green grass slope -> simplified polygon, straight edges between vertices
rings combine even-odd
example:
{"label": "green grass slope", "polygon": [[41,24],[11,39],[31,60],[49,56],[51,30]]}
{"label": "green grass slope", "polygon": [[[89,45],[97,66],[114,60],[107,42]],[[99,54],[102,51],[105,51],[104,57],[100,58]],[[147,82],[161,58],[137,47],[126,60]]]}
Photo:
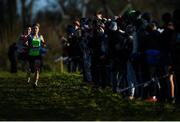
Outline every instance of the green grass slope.
{"label": "green grass slope", "polygon": [[72,74],[66,74],[46,73],[42,74],[37,88],[33,88],[33,82],[27,84],[26,80],[25,73],[21,73],[14,75],[7,73],[0,72],[0,120],[19,120],[31,120],[29,121],[38,120],[80,120],[91,120],[95,121],[102,120],[180,120],[180,111],[179,105],[152,103],[147,103],[143,101],[136,100],[130,101],[123,99],[120,94],[112,94],[110,87],[104,90],[92,88],[92,87],[82,82],[82,78],[80,75]]}

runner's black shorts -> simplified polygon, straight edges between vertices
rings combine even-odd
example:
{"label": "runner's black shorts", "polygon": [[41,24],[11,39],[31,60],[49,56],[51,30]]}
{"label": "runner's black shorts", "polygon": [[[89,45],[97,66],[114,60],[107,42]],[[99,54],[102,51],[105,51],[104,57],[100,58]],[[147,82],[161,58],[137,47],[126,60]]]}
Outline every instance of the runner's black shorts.
{"label": "runner's black shorts", "polygon": [[30,69],[33,74],[37,69],[39,72],[42,66],[42,56],[28,56],[29,66]]}

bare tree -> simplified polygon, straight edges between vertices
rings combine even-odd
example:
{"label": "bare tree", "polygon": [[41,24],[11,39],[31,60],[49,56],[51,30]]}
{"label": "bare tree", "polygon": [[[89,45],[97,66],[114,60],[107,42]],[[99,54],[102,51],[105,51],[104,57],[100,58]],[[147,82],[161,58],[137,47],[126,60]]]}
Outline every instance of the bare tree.
{"label": "bare tree", "polygon": [[6,0],[1,0],[0,3],[0,11],[1,15],[0,20],[0,43],[3,39],[3,35],[4,37],[3,33],[3,29],[5,24],[6,24],[5,17],[5,10],[6,12],[5,7]]}
{"label": "bare tree", "polygon": [[27,17],[29,22],[31,23],[32,21],[33,7],[35,0],[31,0],[28,6],[27,5],[28,12],[28,16]]}
{"label": "bare tree", "polygon": [[90,0],[84,0],[84,2],[82,8],[82,17],[86,17],[87,8],[87,4],[88,4]]}
{"label": "bare tree", "polygon": [[14,22],[16,21],[17,17],[17,1],[15,0],[7,0],[7,3],[8,7],[7,5],[8,19],[9,20],[8,23],[9,21],[10,30],[12,30]]}
{"label": "bare tree", "polygon": [[69,15],[66,14],[65,0],[59,0],[59,10],[61,15],[63,19],[69,19],[70,18]]}
{"label": "bare tree", "polygon": [[35,0],[31,0],[29,4],[27,6],[27,0],[21,0],[21,6],[22,4],[21,10],[22,18],[23,28],[27,23],[31,23],[32,21],[32,15],[33,7]]}
{"label": "bare tree", "polygon": [[108,4],[108,1],[106,0],[102,0],[100,1],[102,6],[104,10],[105,16],[111,15],[109,16],[114,16],[114,14],[110,8]]}
{"label": "bare tree", "polygon": [[23,26],[25,26],[27,21],[26,18],[27,14],[26,7],[26,0],[21,0],[21,8],[22,20]]}

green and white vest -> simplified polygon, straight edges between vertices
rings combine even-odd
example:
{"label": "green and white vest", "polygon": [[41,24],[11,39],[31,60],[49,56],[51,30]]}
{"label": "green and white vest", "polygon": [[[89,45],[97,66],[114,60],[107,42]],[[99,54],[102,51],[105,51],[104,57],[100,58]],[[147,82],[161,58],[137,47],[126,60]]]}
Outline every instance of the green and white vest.
{"label": "green and white vest", "polygon": [[29,55],[32,56],[40,56],[41,40],[40,38],[32,38],[31,41],[31,45],[30,43],[31,47],[30,45]]}

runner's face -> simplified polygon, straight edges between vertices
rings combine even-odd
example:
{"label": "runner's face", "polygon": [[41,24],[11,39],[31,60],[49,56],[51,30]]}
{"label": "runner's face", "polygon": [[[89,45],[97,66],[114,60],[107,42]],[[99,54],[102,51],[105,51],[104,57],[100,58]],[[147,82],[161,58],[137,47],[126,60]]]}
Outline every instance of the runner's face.
{"label": "runner's face", "polygon": [[34,33],[37,34],[39,33],[39,27],[38,26],[34,26],[33,30],[34,28]]}
{"label": "runner's face", "polygon": [[100,19],[102,19],[102,14],[97,14],[97,18]]}
{"label": "runner's face", "polygon": [[27,30],[27,31],[28,36],[31,32],[31,27],[28,27]]}

